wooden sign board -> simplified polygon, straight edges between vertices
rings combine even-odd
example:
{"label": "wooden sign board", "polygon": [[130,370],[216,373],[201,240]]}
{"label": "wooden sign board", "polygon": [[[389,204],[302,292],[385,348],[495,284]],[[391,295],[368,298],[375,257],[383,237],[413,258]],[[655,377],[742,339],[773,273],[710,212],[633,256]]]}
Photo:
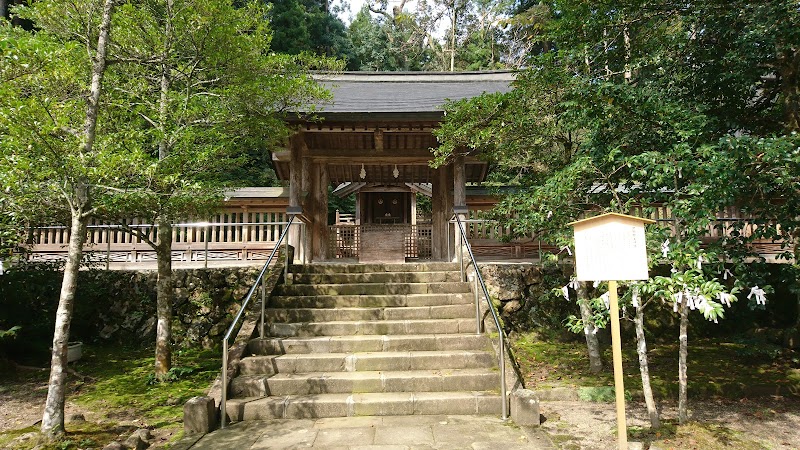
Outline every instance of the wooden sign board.
{"label": "wooden sign board", "polygon": [[580,281],[640,280],[649,279],[644,226],[655,221],[616,213],[609,213],[571,223],[574,228],[576,277]]}

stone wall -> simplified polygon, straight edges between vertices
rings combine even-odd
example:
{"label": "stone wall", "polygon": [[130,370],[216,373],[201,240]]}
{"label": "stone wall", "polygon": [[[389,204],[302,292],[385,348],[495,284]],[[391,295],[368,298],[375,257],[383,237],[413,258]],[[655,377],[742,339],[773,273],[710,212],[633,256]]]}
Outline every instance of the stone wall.
{"label": "stone wall", "polygon": [[[88,270],[80,272],[70,339],[100,343],[105,342],[132,345],[152,345],[155,337],[156,271],[110,271]],[[241,303],[258,274],[259,267],[242,268],[218,268],[182,270],[174,270],[176,292],[173,326],[173,337],[177,345],[198,346],[219,345],[225,331],[240,308]],[[56,270],[28,270],[15,269],[0,276],[0,327],[18,325],[22,327],[19,337],[15,341],[15,348],[24,353],[46,353],[51,339],[62,274]]]}
{"label": "stone wall", "polygon": [[[232,319],[241,307],[241,303],[258,274],[258,268],[215,268],[206,269],[174,270],[175,296],[173,328],[173,338],[176,344],[191,346],[200,345],[207,347],[219,344]],[[97,316],[97,336],[101,340],[152,342],[155,336],[155,298],[156,272],[105,272],[106,276],[117,273],[121,279],[114,283],[112,293],[130,290],[140,295],[114,295],[108,311],[100,311]]]}
{"label": "stone wall", "polygon": [[552,265],[544,268],[530,263],[487,263],[479,265],[490,296],[499,307],[506,330],[530,330],[546,328],[562,332],[561,321],[569,315],[578,313],[577,306],[572,302],[568,302],[551,291],[553,287],[562,286],[566,283],[572,271],[571,267]]}

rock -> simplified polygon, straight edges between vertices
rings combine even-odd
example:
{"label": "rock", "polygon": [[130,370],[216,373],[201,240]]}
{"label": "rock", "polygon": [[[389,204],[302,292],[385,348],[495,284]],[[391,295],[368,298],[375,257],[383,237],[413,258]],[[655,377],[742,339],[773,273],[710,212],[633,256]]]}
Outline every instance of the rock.
{"label": "rock", "polygon": [[487,285],[487,289],[491,297],[498,299],[502,301],[517,300],[523,298],[526,286],[522,275],[522,271],[520,267],[512,265],[498,264],[482,266],[482,274]]}
{"label": "rock", "polygon": [[527,389],[518,389],[511,393],[510,406],[511,411],[511,416],[515,423],[520,426],[540,426],[539,400],[535,392]]}
{"label": "rock", "polygon": [[147,441],[151,440],[153,438],[151,430],[147,428],[139,428],[132,434],[138,436],[142,439],[142,440]]}
{"label": "rock", "polygon": [[179,399],[174,397],[169,397],[166,402],[167,405],[170,406],[175,406],[179,404]]}
{"label": "rock", "polygon": [[125,446],[121,443],[117,441],[113,441],[103,447],[103,450],[126,450]]}
{"label": "rock", "polygon": [[524,283],[528,286],[540,284],[542,281],[542,274],[540,270],[536,267],[530,266],[523,269],[523,279]]}
{"label": "rock", "polygon": [[184,406],[184,430],[186,434],[203,433],[208,433],[216,426],[217,420],[217,409],[214,400],[210,397],[199,396],[189,399]]}
{"label": "rock", "polygon": [[108,339],[119,329],[119,325],[115,325],[107,324],[99,333],[100,337],[104,339]]}
{"label": "rock", "polygon": [[143,450],[149,447],[150,445],[148,441],[145,437],[150,436],[149,430],[146,430],[146,433],[139,433],[145,431],[144,429],[139,429],[126,439],[124,443],[124,447],[133,450]]}
{"label": "rock", "polygon": [[156,318],[152,316],[145,321],[139,329],[139,336],[145,337],[153,335],[156,325]]}
{"label": "rock", "polygon": [[502,307],[502,313],[507,314],[511,314],[521,309],[522,307],[522,302],[518,300],[510,300],[512,301],[505,302]]}
{"label": "rock", "polygon": [[69,422],[83,422],[86,420],[84,414],[78,413],[69,416],[67,420]]}
{"label": "rock", "polygon": [[237,273],[235,271],[231,271],[225,278],[225,283],[226,281],[227,286],[235,286],[237,285],[239,281],[239,277]]}

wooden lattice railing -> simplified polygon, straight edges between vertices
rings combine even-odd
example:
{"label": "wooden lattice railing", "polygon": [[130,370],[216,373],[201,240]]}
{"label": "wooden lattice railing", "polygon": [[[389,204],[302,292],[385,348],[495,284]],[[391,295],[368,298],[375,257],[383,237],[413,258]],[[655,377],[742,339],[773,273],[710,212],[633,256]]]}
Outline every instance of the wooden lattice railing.
{"label": "wooden lattice railing", "polygon": [[[178,262],[187,261],[232,260],[263,260],[267,258],[285,226],[286,218],[285,211],[270,209],[251,209],[245,212],[239,208],[212,215],[208,221],[190,221],[173,225],[173,260]],[[120,224],[110,224],[92,220],[89,225],[85,251],[87,260],[111,263],[129,263],[155,261],[155,252],[145,239],[132,233],[128,229],[136,230],[155,242],[156,226],[134,219]],[[65,259],[70,233],[69,227],[59,226],[29,228],[25,246],[29,260],[40,261]]]}

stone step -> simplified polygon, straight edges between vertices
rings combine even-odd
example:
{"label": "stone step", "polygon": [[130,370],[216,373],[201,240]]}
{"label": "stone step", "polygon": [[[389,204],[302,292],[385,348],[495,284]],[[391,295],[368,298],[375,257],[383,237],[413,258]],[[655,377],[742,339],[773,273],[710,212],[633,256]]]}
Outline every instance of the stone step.
{"label": "stone step", "polygon": [[458,263],[436,262],[420,263],[360,264],[325,263],[300,265],[290,265],[289,271],[293,273],[317,273],[326,274],[349,273],[403,272],[455,272],[460,271],[460,267]]}
{"label": "stone step", "polygon": [[244,357],[239,363],[240,375],[273,375],[277,373],[342,372],[369,371],[396,371],[446,369],[490,368],[495,366],[495,358],[493,352],[470,350],[445,350],[441,351],[413,351],[315,354],[294,354]]}
{"label": "stone step", "polygon": [[294,323],[269,323],[269,335],[276,337],[301,337],[324,336],[361,335],[402,335],[425,334],[451,334],[475,332],[475,318],[458,318],[454,319],[430,319],[396,320],[337,321]]}
{"label": "stone step", "polygon": [[501,414],[501,397],[494,392],[478,391],[457,391],[451,392],[366,393],[352,394],[321,394],[235,399],[228,400],[226,408],[230,421],[260,420],[280,418],[289,419],[365,416],[418,415],[448,415]]}
{"label": "stone step", "polygon": [[474,317],[475,313],[474,304],[466,303],[459,305],[429,306],[415,307],[365,308],[272,308],[266,309],[266,317],[269,322],[316,322],[339,321],[378,320],[442,319],[465,318]]}
{"label": "stone step", "polygon": [[375,295],[329,295],[307,296],[290,296],[284,295],[271,297],[269,301],[270,306],[277,308],[335,308],[358,307],[406,307],[433,306],[474,303],[473,293],[458,293],[456,294],[415,294]]}
{"label": "stone step", "polygon": [[443,282],[439,283],[369,283],[347,284],[323,284],[309,285],[305,284],[289,285],[284,284],[276,286],[275,294],[281,296],[308,296],[331,295],[382,295],[405,294],[437,294],[466,293],[470,292],[470,284],[466,282]]}
{"label": "stone step", "polygon": [[481,350],[492,351],[491,343],[485,334],[435,334],[413,335],[387,335],[329,336],[298,338],[273,338],[254,339],[249,342],[248,349],[252,355],[269,355],[323,353],[387,352],[398,351],[472,350]]}
{"label": "stone step", "polygon": [[461,277],[460,272],[380,272],[358,273],[336,273],[332,274],[318,273],[299,273],[291,274],[291,279],[294,284],[342,284],[365,283],[422,283],[445,282],[461,282]]}
{"label": "stone step", "polygon": [[499,389],[499,372],[492,369],[437,369],[433,370],[383,372],[377,371],[312,373],[285,374],[281,373],[270,376],[260,375],[239,376],[231,382],[231,398],[342,393],[414,392],[436,392],[465,390],[474,391],[487,391]]}

